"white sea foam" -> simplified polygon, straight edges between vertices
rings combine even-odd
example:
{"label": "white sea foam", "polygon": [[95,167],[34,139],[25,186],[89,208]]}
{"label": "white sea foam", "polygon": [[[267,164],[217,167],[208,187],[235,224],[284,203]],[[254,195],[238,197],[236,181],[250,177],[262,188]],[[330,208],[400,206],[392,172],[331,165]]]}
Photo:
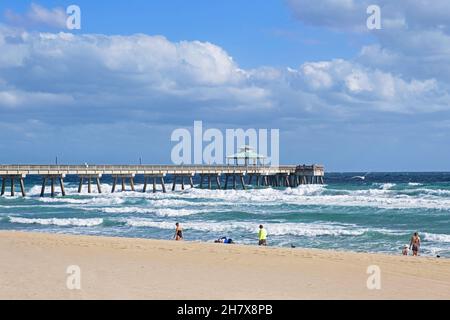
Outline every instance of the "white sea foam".
{"label": "white sea foam", "polygon": [[176,199],[172,198],[168,199],[160,198],[162,199],[148,199],[146,200],[148,204],[155,208],[177,207],[182,207],[199,206],[203,205],[206,203],[198,202],[188,201],[180,199]]}
{"label": "white sea foam", "polygon": [[424,240],[436,242],[450,243],[450,235],[444,234],[443,234],[424,233],[423,232]]}
{"label": "white sea foam", "polygon": [[60,198],[39,198],[39,202],[50,203],[71,204],[80,205],[103,206],[124,204],[125,200],[119,197],[111,197],[98,195],[91,198],[80,199],[64,197]]}
{"label": "white sea foam", "polygon": [[[271,235],[288,235],[312,237],[319,236],[358,236],[363,234],[368,230],[359,228],[355,229],[351,226],[338,225],[332,224],[322,224],[290,223],[267,223],[265,226]],[[223,233],[239,231],[252,234],[257,232],[257,226],[255,223],[247,222],[196,222],[193,221],[184,223],[183,226],[185,230],[194,230],[206,232]],[[173,229],[174,225],[173,222],[161,221],[155,221],[147,219],[126,219],[125,221],[127,225],[135,227],[150,227],[164,229]]]}
{"label": "white sea foam", "polygon": [[10,223],[27,224],[49,225],[62,226],[67,226],[88,227],[97,226],[103,224],[103,219],[100,218],[86,219],[66,218],[68,219],[51,218],[47,219],[27,218],[13,217],[9,217]]}
{"label": "white sea foam", "polygon": [[420,186],[424,184],[413,182],[408,183],[409,186]]}
{"label": "white sea foam", "polygon": [[[84,185],[80,194],[86,196],[93,195],[91,196],[98,195],[97,191],[97,187],[96,184],[92,184],[92,189],[93,193],[89,194],[87,185]],[[41,186],[39,185],[34,185],[34,186],[30,188],[27,192],[28,197],[29,196],[36,196],[40,195],[41,191]],[[65,186],[66,193],[71,194],[78,194],[78,186],[71,186],[66,183]],[[102,194],[106,194],[110,193],[112,187],[108,184],[101,184]],[[61,194],[60,193],[59,183],[57,183],[55,187],[55,191],[57,194]],[[45,195],[48,195],[50,189],[48,184],[45,191]]]}
{"label": "white sea foam", "polygon": [[277,205],[284,204],[328,206],[347,206],[374,207],[386,209],[403,209],[416,208],[437,209],[446,210],[450,209],[450,199],[417,197],[404,194],[395,194],[392,190],[386,189],[372,189],[366,190],[344,191],[348,194],[326,194],[327,190],[322,186],[305,186],[299,188],[283,190],[269,189],[262,189],[245,191],[239,190],[240,191],[232,190],[228,191],[220,190],[193,190],[188,193],[182,195],[183,197],[210,198],[220,202],[238,205],[246,204],[257,205]]}
{"label": "white sea foam", "polygon": [[[388,183],[376,183],[375,188],[354,190],[334,190],[322,185],[304,185],[297,188],[289,188],[284,190],[268,188],[264,189],[238,190],[214,190],[188,189],[182,192],[156,193],[129,192],[112,194],[108,193],[111,188],[105,187],[106,192],[100,195],[96,194],[88,195],[84,194],[82,198],[69,197],[61,198],[43,198],[38,201],[50,204],[57,203],[77,206],[85,211],[97,207],[105,208],[128,204],[145,199],[149,205],[143,208],[145,212],[155,209],[183,209],[190,210],[196,207],[215,207],[228,206],[241,207],[245,205],[251,206],[256,208],[264,206],[277,206],[283,204],[318,206],[349,206],[372,207],[387,209],[407,209],[414,208],[450,210],[450,199],[444,197],[450,195],[450,190],[421,188],[404,190],[393,189],[396,184]],[[37,191],[39,187],[33,187]]]}
{"label": "white sea foam", "polygon": [[418,189],[413,189],[416,191],[422,193],[426,195],[441,196],[450,196],[450,190],[446,189],[434,189],[424,188],[420,188]]}
{"label": "white sea foam", "polygon": [[131,207],[112,207],[110,208],[104,208],[100,209],[102,212],[114,214],[125,214],[129,213],[144,214],[153,214],[160,217],[174,217],[194,215],[196,214],[208,212],[207,210],[200,210],[178,209],[171,209],[167,208],[163,209],[159,208],[153,208]]}
{"label": "white sea foam", "polygon": [[386,197],[392,195],[394,195],[394,191],[393,191],[389,189],[384,189],[380,188],[382,189],[373,189],[353,190],[349,190],[343,191],[341,192],[348,195],[357,196],[361,196],[382,197]]}
{"label": "white sea foam", "polygon": [[389,190],[395,187],[397,185],[394,183],[385,183],[381,185],[381,189],[384,190]]}

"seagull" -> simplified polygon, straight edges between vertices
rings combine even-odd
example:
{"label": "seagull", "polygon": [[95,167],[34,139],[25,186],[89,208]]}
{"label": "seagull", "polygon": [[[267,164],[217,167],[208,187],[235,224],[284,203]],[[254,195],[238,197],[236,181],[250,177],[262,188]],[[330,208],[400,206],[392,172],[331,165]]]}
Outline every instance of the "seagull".
{"label": "seagull", "polygon": [[371,172],[367,172],[364,176],[355,176],[350,179],[358,179],[363,181],[367,179],[366,178],[370,173]]}

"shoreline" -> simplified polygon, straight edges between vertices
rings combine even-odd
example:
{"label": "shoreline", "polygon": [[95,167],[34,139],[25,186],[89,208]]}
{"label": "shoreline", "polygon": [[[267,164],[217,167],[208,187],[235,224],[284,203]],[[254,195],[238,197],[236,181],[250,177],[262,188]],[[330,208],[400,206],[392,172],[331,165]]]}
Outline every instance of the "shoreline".
{"label": "shoreline", "polygon": [[[87,237],[98,238],[115,239],[138,240],[145,240],[159,242],[174,242],[174,239],[145,238],[139,237],[110,236],[91,234],[77,234],[60,232],[56,233],[43,231],[6,230],[0,229],[0,233],[32,234],[41,235],[54,235],[78,237]],[[404,257],[401,253],[401,247],[397,251],[397,255],[393,252],[384,252],[368,251],[366,252],[341,249],[343,250],[314,248],[309,248],[297,246],[293,248],[273,245],[269,244],[264,248],[269,249],[293,250],[314,251],[325,253],[360,254],[375,255],[391,257]],[[208,241],[200,240],[184,240],[180,241],[180,243],[195,244],[216,245],[221,243],[216,243],[212,240]],[[255,244],[246,244],[237,242],[233,242],[231,245],[235,247],[254,248],[262,248],[257,244],[255,239]],[[441,260],[446,260],[450,261],[450,257],[442,256],[437,257],[437,256],[419,254],[418,259],[422,258],[434,260],[434,259]],[[411,249],[407,257],[413,258]]]}
{"label": "shoreline", "polygon": [[[219,299],[256,299],[428,299],[450,299],[450,260],[424,257],[402,257],[379,254],[328,251],[313,249],[294,249],[191,242],[181,242],[157,240],[34,233],[26,233],[14,231],[0,231],[0,299],[190,299],[198,300]],[[68,266],[79,266],[81,271],[81,290],[68,290],[66,283]],[[378,266],[380,270],[381,290],[368,290],[367,283],[370,274],[366,273],[370,266]]]}

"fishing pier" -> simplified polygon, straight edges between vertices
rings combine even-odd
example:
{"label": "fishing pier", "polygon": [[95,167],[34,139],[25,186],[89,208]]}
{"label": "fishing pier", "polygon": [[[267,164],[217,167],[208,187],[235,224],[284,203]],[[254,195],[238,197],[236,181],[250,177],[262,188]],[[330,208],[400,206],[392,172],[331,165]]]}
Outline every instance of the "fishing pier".
{"label": "fishing pier", "polygon": [[324,184],[324,167],[320,165],[290,165],[273,167],[261,165],[252,165],[247,163],[243,165],[197,165],[193,166],[173,165],[43,165],[0,165],[1,189],[2,196],[9,190],[11,196],[15,197],[17,185],[21,195],[26,197],[25,179],[30,176],[40,176],[42,180],[41,197],[45,196],[48,186],[52,197],[56,196],[56,188],[61,196],[66,196],[66,191],[64,185],[64,179],[68,176],[76,176],[79,180],[78,193],[81,193],[86,186],[88,193],[102,193],[101,180],[106,176],[112,176],[112,193],[122,191],[136,191],[135,180],[136,176],[142,176],[144,183],[143,189],[138,191],[145,192],[151,190],[155,193],[159,190],[156,185],[160,185],[160,191],[167,193],[167,182],[170,178],[173,192],[179,185],[183,191],[188,186],[194,189],[194,178],[198,179],[199,183],[197,187],[211,189],[245,189],[250,186],[259,187],[295,187],[305,184]]}

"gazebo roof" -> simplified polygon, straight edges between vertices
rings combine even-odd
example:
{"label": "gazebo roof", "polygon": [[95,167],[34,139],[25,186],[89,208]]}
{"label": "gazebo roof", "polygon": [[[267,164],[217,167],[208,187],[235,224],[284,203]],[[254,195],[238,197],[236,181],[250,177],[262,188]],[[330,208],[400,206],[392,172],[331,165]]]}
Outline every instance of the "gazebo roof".
{"label": "gazebo roof", "polygon": [[228,156],[227,155],[227,159],[266,159],[267,157],[263,155],[261,155],[255,152],[251,147],[246,146],[241,148],[240,147],[240,152],[236,154]]}

